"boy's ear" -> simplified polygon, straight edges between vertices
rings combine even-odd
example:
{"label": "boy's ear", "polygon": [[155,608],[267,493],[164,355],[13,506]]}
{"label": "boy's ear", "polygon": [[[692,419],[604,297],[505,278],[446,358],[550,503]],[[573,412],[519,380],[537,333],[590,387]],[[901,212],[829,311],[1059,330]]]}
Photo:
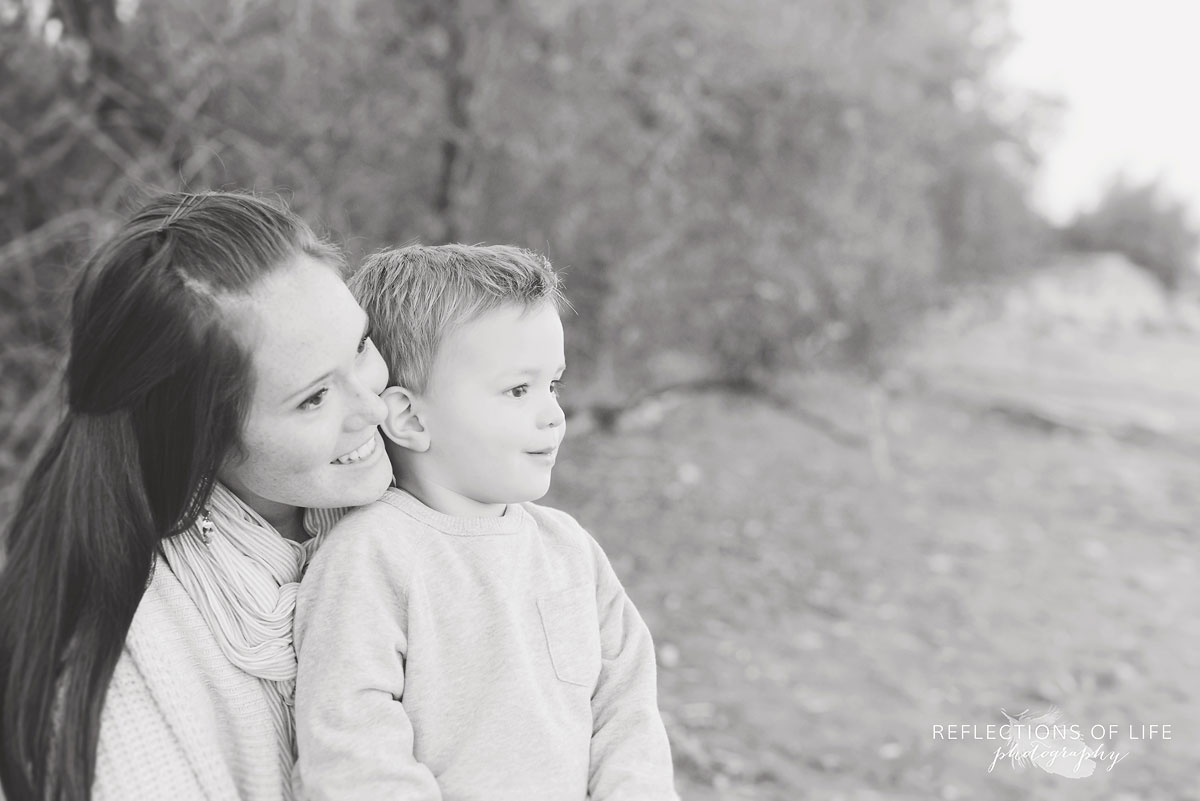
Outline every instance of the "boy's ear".
{"label": "boy's ear", "polygon": [[400,446],[416,452],[426,452],[430,446],[430,437],[414,407],[415,394],[402,387],[392,386],[385,389],[381,395],[389,410],[381,426],[382,431],[391,441]]}

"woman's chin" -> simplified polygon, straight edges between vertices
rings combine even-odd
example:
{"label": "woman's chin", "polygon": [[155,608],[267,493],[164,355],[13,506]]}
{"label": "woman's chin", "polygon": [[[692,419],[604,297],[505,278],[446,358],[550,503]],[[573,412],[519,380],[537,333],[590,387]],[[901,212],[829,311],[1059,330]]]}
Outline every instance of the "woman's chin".
{"label": "woman's chin", "polygon": [[337,489],[340,499],[329,506],[362,506],[378,500],[387,490],[392,480],[391,466],[387,458],[374,460],[369,464],[343,466],[334,464],[335,475],[328,489]]}
{"label": "woman's chin", "polygon": [[361,506],[372,502],[381,497],[390,485],[392,480],[392,468],[380,435],[376,431],[376,447],[368,456],[360,461],[344,464],[334,462],[329,465],[325,472],[328,477],[323,494],[335,494],[342,498],[336,502],[323,504],[327,506]]}

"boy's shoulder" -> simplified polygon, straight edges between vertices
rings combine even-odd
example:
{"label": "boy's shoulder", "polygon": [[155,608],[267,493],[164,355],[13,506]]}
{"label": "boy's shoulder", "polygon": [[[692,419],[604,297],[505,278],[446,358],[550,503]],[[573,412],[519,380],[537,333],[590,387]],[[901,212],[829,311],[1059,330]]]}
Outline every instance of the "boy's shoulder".
{"label": "boy's shoulder", "polygon": [[[334,525],[327,536],[331,538],[337,535],[344,536],[351,532],[358,536],[369,536],[371,533],[393,531],[416,527],[416,521],[404,514],[392,504],[386,502],[386,492],[384,497],[365,505],[351,509]],[[389,488],[388,492],[395,491]]]}
{"label": "boy's shoulder", "polygon": [[523,502],[518,505],[534,518],[540,524],[545,523],[549,525],[576,529],[583,533],[587,533],[574,517],[565,511],[552,507],[532,502]]}
{"label": "boy's shoulder", "polygon": [[377,555],[389,552],[408,552],[420,539],[416,534],[420,524],[381,499],[369,504],[351,509],[335,522],[325,535],[313,558],[328,559],[353,555]]}
{"label": "boy's shoulder", "polygon": [[532,518],[542,536],[552,541],[579,549],[592,550],[595,542],[589,532],[570,514],[559,509],[530,502],[520,503],[521,508]]}

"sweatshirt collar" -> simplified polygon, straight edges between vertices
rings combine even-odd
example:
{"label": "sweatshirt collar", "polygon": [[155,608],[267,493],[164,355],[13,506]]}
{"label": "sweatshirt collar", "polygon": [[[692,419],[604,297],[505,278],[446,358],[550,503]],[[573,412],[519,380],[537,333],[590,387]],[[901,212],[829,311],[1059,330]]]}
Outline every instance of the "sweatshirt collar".
{"label": "sweatshirt collar", "polygon": [[444,514],[429,507],[405,490],[393,487],[384,494],[381,500],[423,524],[446,534],[462,536],[500,535],[515,534],[521,529],[527,514],[520,504],[508,504],[503,515],[483,517],[467,517]]}

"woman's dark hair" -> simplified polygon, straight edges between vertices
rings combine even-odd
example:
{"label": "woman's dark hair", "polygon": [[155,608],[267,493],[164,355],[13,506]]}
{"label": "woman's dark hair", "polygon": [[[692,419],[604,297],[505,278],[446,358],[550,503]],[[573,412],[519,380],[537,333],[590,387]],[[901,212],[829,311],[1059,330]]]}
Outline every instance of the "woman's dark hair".
{"label": "woman's dark hair", "polygon": [[136,609],[148,585],[158,541],[191,526],[208,499],[218,466],[237,449],[252,387],[250,357],[235,339],[224,299],[246,295],[262,278],[303,252],[341,268],[340,253],[317,238],[302,220],[273,202],[245,193],[164,195],[145,206],[87,260],[72,300],[70,349],[65,380],[67,409],[25,484],[5,541],[7,557],[0,580],[0,784],[9,801],[88,799],[93,778],[101,714],[109,683]]}

